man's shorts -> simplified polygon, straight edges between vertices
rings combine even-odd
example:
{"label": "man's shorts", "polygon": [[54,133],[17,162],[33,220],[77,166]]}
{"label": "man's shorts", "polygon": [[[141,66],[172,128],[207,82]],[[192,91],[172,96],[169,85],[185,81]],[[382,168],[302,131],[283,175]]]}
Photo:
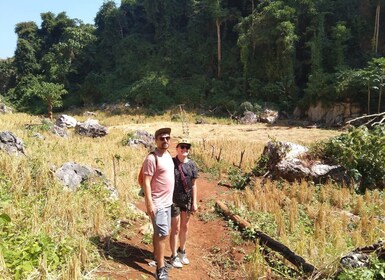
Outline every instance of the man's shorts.
{"label": "man's shorts", "polygon": [[168,236],[171,226],[171,207],[167,207],[165,208],[161,208],[156,210],[155,217],[153,221],[152,221],[154,229],[154,232],[160,236]]}

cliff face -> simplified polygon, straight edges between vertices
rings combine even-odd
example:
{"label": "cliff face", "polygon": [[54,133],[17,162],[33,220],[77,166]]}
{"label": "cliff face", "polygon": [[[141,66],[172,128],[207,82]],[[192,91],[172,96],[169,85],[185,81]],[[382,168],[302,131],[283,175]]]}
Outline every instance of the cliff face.
{"label": "cliff face", "polygon": [[310,121],[315,122],[319,122],[324,123],[329,126],[342,125],[347,121],[354,118],[359,117],[362,113],[361,107],[357,104],[346,102],[336,103],[331,107],[323,106],[321,101],[314,106],[309,107],[307,111],[303,112],[297,107],[294,111],[293,115],[297,118],[306,118]]}

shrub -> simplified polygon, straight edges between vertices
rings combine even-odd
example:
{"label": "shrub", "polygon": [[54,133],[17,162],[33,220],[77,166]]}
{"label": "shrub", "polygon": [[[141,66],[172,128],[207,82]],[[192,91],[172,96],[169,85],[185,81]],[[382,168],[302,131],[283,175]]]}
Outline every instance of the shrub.
{"label": "shrub", "polygon": [[371,130],[364,126],[353,129],[347,133],[333,138],[320,144],[320,146],[315,149],[320,156],[332,161],[332,163],[339,164],[345,167],[353,178],[357,181],[360,181],[360,185],[362,192],[366,189],[379,188],[381,189],[385,187],[385,159],[385,125],[377,125]]}

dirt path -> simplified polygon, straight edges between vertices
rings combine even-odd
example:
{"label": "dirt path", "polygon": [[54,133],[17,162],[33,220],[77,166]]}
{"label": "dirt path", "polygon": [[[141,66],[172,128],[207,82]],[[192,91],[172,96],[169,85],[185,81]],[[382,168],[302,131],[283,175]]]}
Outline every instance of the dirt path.
{"label": "dirt path", "polygon": [[[199,210],[192,217],[190,221],[189,234],[186,246],[186,251],[191,263],[185,266],[181,269],[174,268],[170,269],[169,274],[170,279],[245,279],[246,277],[242,267],[243,257],[253,250],[253,244],[248,243],[244,243],[240,245],[234,245],[232,234],[231,230],[226,226],[226,221],[217,215],[214,208],[215,201],[219,199],[223,201],[233,192],[226,187],[218,186],[215,181],[209,181],[205,174],[200,174],[198,181],[198,192]],[[117,239],[121,241],[109,245],[110,259],[104,261],[98,269],[98,276],[102,279],[114,279],[118,280],[139,279],[154,279],[155,267],[151,267],[148,263],[151,261],[152,253],[152,244],[147,245],[142,242],[143,235],[139,233],[139,228],[143,225],[139,223],[135,226],[135,236],[121,236]],[[137,205],[138,209],[145,210],[144,200],[140,200]],[[169,257],[171,253],[168,244],[166,247],[166,256]],[[175,149],[175,143],[170,149],[171,154]]]}

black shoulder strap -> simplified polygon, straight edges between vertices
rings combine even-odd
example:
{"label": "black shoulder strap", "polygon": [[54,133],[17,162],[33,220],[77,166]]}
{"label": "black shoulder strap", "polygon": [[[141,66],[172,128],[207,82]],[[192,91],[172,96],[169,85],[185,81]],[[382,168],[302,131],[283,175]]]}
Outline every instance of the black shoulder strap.
{"label": "black shoulder strap", "polygon": [[153,151],[148,154],[153,154],[155,158],[156,168],[158,164],[158,158],[155,152],[156,151]]}

